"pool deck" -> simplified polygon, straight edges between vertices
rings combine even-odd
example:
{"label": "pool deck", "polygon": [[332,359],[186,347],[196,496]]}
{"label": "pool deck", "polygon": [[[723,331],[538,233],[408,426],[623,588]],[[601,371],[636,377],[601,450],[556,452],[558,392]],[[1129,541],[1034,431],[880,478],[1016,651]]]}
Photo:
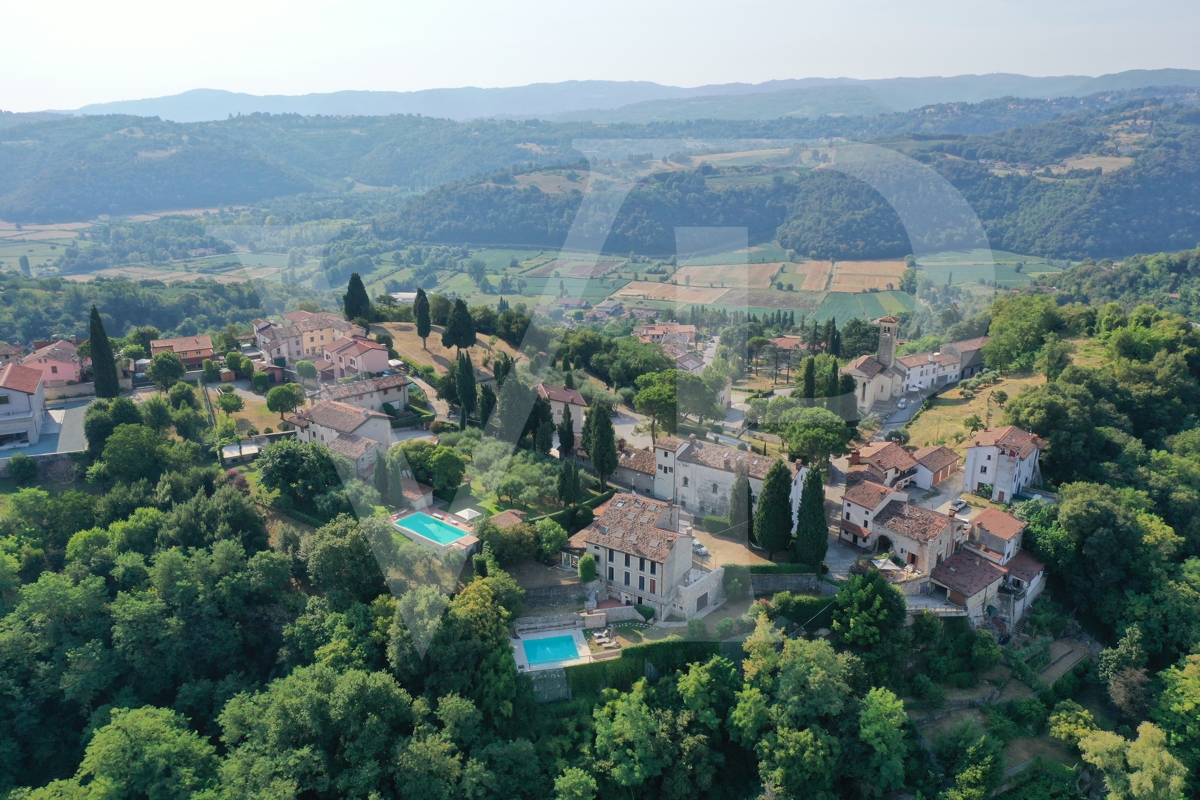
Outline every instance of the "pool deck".
{"label": "pool deck", "polygon": [[[430,510],[406,510],[390,516],[390,520],[395,527],[411,539],[419,544],[431,546],[441,552],[448,549],[461,549],[469,551],[478,545],[479,539],[472,533],[473,525],[469,522],[454,514]],[[453,527],[460,531],[462,535],[452,542],[442,543],[423,535],[419,532],[404,526],[404,520],[415,515],[422,515],[430,517],[440,522]]]}
{"label": "pool deck", "polygon": [[[558,668],[592,662],[592,657],[581,628],[565,628],[554,630],[542,631],[523,635],[519,638],[510,639],[519,673]],[[531,665],[526,657],[523,642],[531,640],[560,637],[560,636],[571,635],[575,642],[577,653],[582,654],[577,658],[558,661],[548,661]]]}

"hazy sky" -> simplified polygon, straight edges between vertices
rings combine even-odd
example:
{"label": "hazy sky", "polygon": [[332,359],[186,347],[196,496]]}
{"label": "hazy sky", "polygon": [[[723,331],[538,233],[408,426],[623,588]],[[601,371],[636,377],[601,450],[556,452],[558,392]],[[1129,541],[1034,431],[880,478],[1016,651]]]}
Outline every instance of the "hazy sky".
{"label": "hazy sky", "polygon": [[1200,68],[1200,4],[1194,0],[952,0],[910,0],[906,2],[762,0],[755,2],[611,0],[602,3],[549,0],[516,3],[491,0],[294,0],[288,3],[253,0],[214,0],[187,4],[142,0],[40,0],[0,0],[0,23],[7,30],[0,58],[0,110],[72,109],[87,103],[158,96],[203,87],[262,94],[297,94],[352,89],[399,90],[461,86],[507,86],[575,79],[647,80],[682,86],[816,76],[861,78],[1011,72],[1033,75],[1100,74],[1138,68]]}

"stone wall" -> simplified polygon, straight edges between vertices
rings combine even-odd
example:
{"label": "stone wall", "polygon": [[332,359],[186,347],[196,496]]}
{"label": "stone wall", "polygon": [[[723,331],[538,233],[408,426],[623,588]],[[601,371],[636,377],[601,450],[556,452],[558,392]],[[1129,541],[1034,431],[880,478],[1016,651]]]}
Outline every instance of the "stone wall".
{"label": "stone wall", "polygon": [[[46,454],[26,454],[37,463],[39,481],[54,480],[56,472],[61,472],[65,475],[69,469],[74,469],[74,453],[48,453]],[[0,477],[8,477],[8,465],[12,455],[21,450],[17,450],[0,460]]]}
{"label": "stone wall", "polygon": [[67,385],[60,387],[46,387],[44,391],[45,401],[90,396],[95,396],[96,393],[93,381],[71,385]]}
{"label": "stone wall", "polygon": [[541,606],[558,605],[576,602],[582,604],[586,601],[588,592],[583,583],[573,583],[564,585],[527,589],[524,601],[525,607],[534,608]]}
{"label": "stone wall", "polygon": [[826,594],[835,594],[838,589],[824,581],[823,576],[812,574],[778,575],[770,575],[750,574],[752,590],[755,596],[772,595],[778,592],[786,591],[795,592],[820,592]]}

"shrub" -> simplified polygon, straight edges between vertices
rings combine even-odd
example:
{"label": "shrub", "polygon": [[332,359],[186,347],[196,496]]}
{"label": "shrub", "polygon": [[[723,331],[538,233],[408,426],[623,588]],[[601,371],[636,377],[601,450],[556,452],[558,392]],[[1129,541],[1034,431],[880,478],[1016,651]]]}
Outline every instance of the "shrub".
{"label": "shrub", "polygon": [[686,631],[686,638],[690,641],[700,641],[707,638],[707,627],[703,619],[698,618],[694,618],[688,621]]}
{"label": "shrub", "polygon": [[727,617],[720,620],[716,628],[716,634],[717,638],[723,640],[732,636],[734,628],[734,619]]}
{"label": "shrub", "polygon": [[270,380],[269,375],[265,372],[257,371],[252,374],[251,383],[255,391],[260,394],[265,394],[269,387]]}
{"label": "shrub", "polygon": [[703,525],[704,529],[709,532],[715,534],[725,533],[731,526],[729,518],[713,515],[704,516]]}
{"label": "shrub", "polygon": [[454,429],[442,420],[436,420],[431,423],[430,432],[436,434],[437,434]]}
{"label": "shrub", "polygon": [[973,672],[956,672],[947,676],[944,682],[953,688],[966,689],[974,688],[978,683],[977,675]]}
{"label": "shrub", "polygon": [[24,453],[18,452],[10,458],[8,466],[9,475],[19,486],[25,486],[33,482],[37,477],[38,468],[36,460]]}
{"label": "shrub", "polygon": [[597,566],[594,557],[590,554],[586,554],[580,558],[578,565],[578,576],[582,582],[587,583],[594,581],[597,577]]}
{"label": "shrub", "polygon": [[646,622],[650,622],[655,616],[655,609],[649,606],[643,605],[636,605],[635,608],[639,614],[643,617]]}
{"label": "shrub", "polygon": [[725,587],[728,598],[732,601],[737,601],[745,598],[749,589],[749,583],[744,583],[740,580],[734,577]]}

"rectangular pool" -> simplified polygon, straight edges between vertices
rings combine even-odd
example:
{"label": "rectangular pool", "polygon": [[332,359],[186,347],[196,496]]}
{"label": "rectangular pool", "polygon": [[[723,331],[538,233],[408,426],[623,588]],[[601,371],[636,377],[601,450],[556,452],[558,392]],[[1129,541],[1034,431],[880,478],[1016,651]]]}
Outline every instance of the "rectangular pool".
{"label": "rectangular pool", "polygon": [[437,519],[429,515],[418,512],[401,518],[392,523],[403,532],[422,537],[442,546],[449,545],[468,535],[469,532]]}
{"label": "rectangular pool", "polygon": [[552,662],[574,660],[580,657],[573,634],[543,638],[524,640],[523,645],[528,663],[532,666],[543,663]]}

